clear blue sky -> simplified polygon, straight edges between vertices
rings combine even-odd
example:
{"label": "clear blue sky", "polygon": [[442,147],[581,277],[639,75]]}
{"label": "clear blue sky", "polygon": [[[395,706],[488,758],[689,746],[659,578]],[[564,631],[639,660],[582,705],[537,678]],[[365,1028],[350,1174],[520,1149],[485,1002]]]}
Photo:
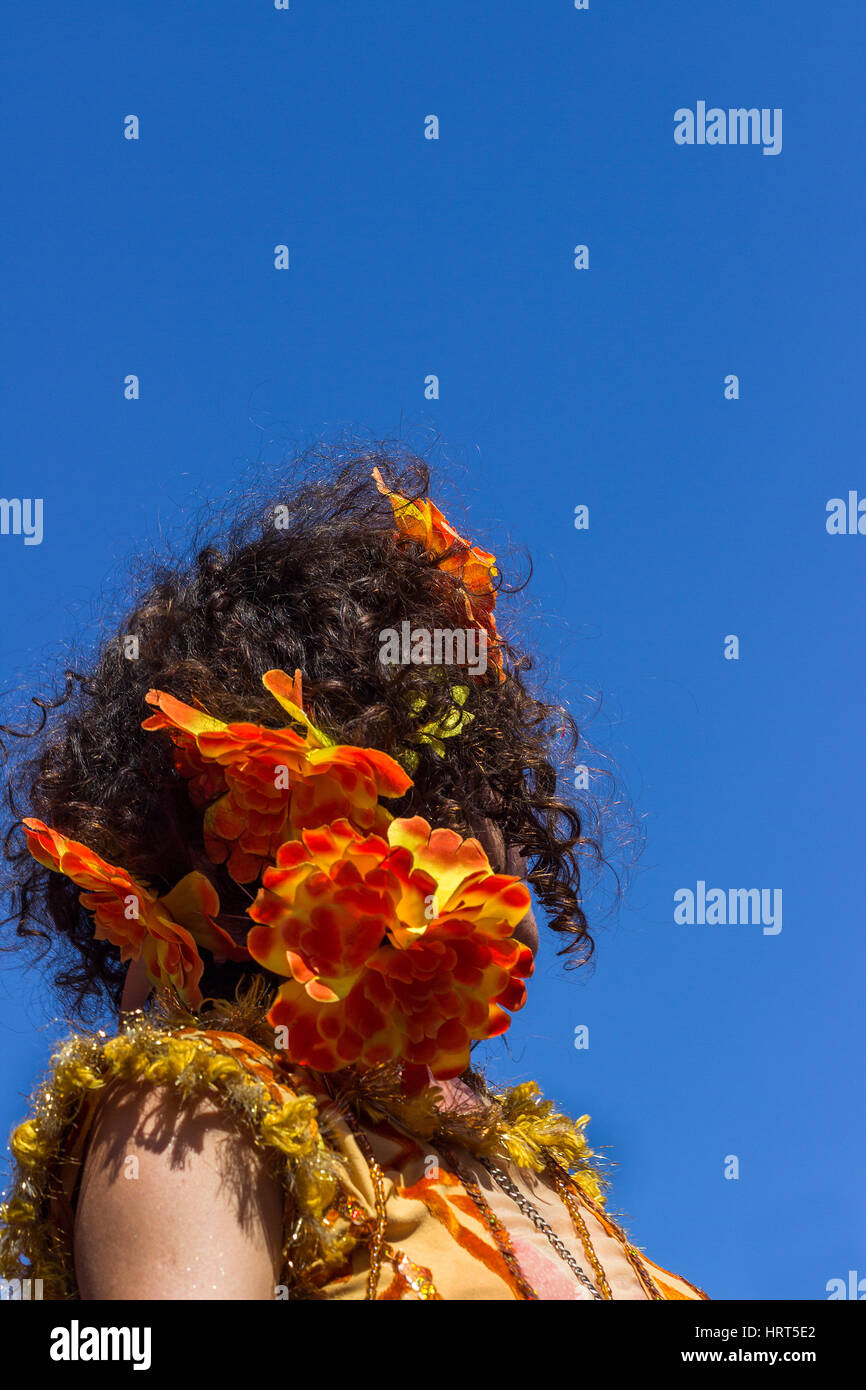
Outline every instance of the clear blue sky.
{"label": "clear blue sky", "polygon": [[[595,971],[566,976],[547,945],[526,1011],[491,1055],[496,1076],[533,1077],[572,1114],[592,1113],[591,1137],[617,1160],[615,1203],[650,1256],[723,1298],[824,1298],[827,1280],[866,1270],[862,1209],[863,587],[866,536],[828,536],[826,501],[865,488],[862,100],[866,23],[861,5],[732,0],[727,4],[498,3],[293,0],[287,13],[262,0],[70,6],[53,1],[7,10],[0,76],[2,144],[2,493],[45,499],[42,545],[0,535],[3,690],[37,691],[123,571],[124,556],[184,526],[189,506],[301,442],[340,428],[438,430],[465,474],[465,502],[483,540],[526,544],[536,564],[534,637],[577,714],[602,698],[590,736],[617,760],[647,837],[624,907],[599,930]],[[0,986],[0,1128],[8,1131],[60,1028],[34,977],[8,969]],[[697,104],[783,108],[783,149],[675,145],[673,112]],[[783,930],[674,923],[673,894],[697,885],[783,889]],[[141,377],[141,400],[123,400],[126,374]],[[273,269],[276,244],[290,246],[290,270]],[[740,376],[740,400],[723,399],[726,374]],[[589,245],[589,270],[572,267],[575,244]],[[739,635],[740,660],[724,660],[724,637]],[[122,138],[126,115],[140,117],[140,140]],[[575,1025],[590,1026],[589,1050],[572,1047]],[[576,504],[590,507],[589,530],[573,528]],[[427,374],[440,376],[440,399],[424,400]],[[427,115],[440,117],[440,140],[423,139]],[[740,1179],[724,1179],[729,1154],[739,1157]]]}

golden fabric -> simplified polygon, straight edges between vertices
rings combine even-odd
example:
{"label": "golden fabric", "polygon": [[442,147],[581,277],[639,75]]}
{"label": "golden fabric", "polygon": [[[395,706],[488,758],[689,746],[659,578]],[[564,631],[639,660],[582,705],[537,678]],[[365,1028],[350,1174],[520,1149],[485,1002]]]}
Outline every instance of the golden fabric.
{"label": "golden fabric", "polygon": [[[523,1274],[540,1298],[590,1298],[525,1215],[491,1180],[478,1157],[490,1156],[531,1200],[589,1276],[593,1275],[574,1227],[550,1177],[550,1160],[571,1173],[568,1180],[615,1298],[700,1299],[707,1295],[640,1256],[604,1210],[604,1186],[578,1123],[558,1114],[531,1083],[495,1095],[478,1083],[445,1110],[432,1091],[410,1099],[400,1093],[398,1069],[387,1065],[364,1077],[335,1078],[288,1067],[265,1045],[274,1038],[255,1002],[216,1006],[205,1019],[165,1011],[162,1018],[138,1014],[117,1037],[76,1035],[61,1047],[29,1118],[13,1133],[11,1144],[18,1172],[0,1216],[0,1276],[42,1278],[47,1299],[77,1299],[72,1253],[72,1230],[78,1182],[99,1100],[114,1080],[173,1087],[182,1098],[208,1094],[235,1116],[272,1160],[286,1193],[284,1264],[276,1297],[357,1300],[368,1295],[372,1245],[379,1239],[382,1261],[374,1295],[379,1299],[518,1299],[525,1296],[483,1213],[441,1151],[453,1154],[464,1177],[479,1184],[488,1205],[508,1231]],[[377,1181],[382,1181],[384,1201],[385,1229],[377,1231]]]}

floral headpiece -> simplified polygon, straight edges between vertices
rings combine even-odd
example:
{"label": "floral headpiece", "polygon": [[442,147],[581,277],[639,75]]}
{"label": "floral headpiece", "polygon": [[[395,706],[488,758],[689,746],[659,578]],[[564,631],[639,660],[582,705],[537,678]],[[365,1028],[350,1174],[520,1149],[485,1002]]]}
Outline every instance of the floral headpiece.
{"label": "floral headpiece", "polygon": [[[219,959],[252,960],[284,979],[267,1019],[282,1032],[286,1060],[324,1072],[401,1060],[406,1089],[419,1089],[431,1074],[445,1080],[466,1070],[471,1042],[499,1035],[510,1026],[509,1013],[523,1006],[533,955],[512,933],[530,907],[528,890],[515,876],[494,873],[479,842],[415,817],[395,819],[381,801],[402,797],[414,784],[405,767],[378,749],[338,744],[313,723],[303,707],[301,674],[270,670],[262,682],[292,721],[284,729],[222,720],[155,689],[145,697],[154,710],[141,727],[170,734],[176,771],[186,780],[191,801],[202,811],[205,853],[240,885],[261,883],[247,913],[252,923],[242,947],[219,925],[220,897],[207,875],[193,871],[161,897],[89,848],[30,817],[23,822],[30,852],[40,864],[67,876],[81,889],[80,902],[94,917],[96,938],[119,946],[122,962],[139,962],[153,986],[171,989],[193,1011],[201,1006],[202,948]],[[454,543],[460,552],[443,566],[458,570],[467,588],[467,613],[498,640],[492,613],[494,558],[462,541],[430,502],[415,504],[390,493],[400,534],[423,540],[437,556]],[[469,688],[455,686],[452,716],[419,729],[416,738],[444,757],[444,739],[459,733],[472,715],[463,709]],[[419,754],[406,749],[405,763],[414,771]],[[487,588],[477,586],[478,571],[487,575]]]}
{"label": "floral headpiece", "polygon": [[440,569],[457,576],[463,588],[466,616],[469,623],[485,632],[488,646],[488,658],[496,670],[500,681],[506,679],[500,639],[494,615],[496,592],[495,581],[499,576],[495,556],[475,546],[459,535],[430,499],[412,500],[388,489],[378,468],[374,468],[372,475],[380,492],[391,501],[398,537],[421,543],[432,558],[441,562]]}

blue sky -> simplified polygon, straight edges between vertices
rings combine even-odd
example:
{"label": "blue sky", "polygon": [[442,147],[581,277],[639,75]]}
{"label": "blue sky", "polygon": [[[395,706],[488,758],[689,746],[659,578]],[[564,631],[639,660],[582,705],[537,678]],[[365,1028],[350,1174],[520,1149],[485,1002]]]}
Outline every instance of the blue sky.
{"label": "blue sky", "polygon": [[[479,541],[527,546],[535,566],[529,623],[548,677],[621,771],[647,842],[622,907],[600,925],[593,971],[566,975],[547,942],[527,1008],[489,1058],[495,1077],[534,1078],[572,1114],[592,1114],[591,1138],[617,1161],[614,1202],[649,1255],[721,1298],[824,1298],[827,1280],[866,1270],[858,1162],[863,1145],[859,1002],[862,992],[862,601],[866,537],[827,535],[826,502],[865,487],[861,111],[866,22],[860,6],[733,0],[728,5],[508,3],[293,3],[286,13],[263,1],[70,7],[50,2],[9,12],[0,70],[2,140],[2,493],[44,500],[43,543],[0,534],[2,686],[12,704],[43,688],[73,643],[94,632],[104,593],[122,584],[127,556],[182,531],[199,500],[272,468],[294,446],[346,428],[442,440]],[[0,985],[0,1128],[8,1132],[61,1026],[36,976],[8,967]],[[674,111],[706,105],[783,109],[783,148],[675,145]],[[783,928],[675,924],[673,894],[698,884],[783,890]],[[140,400],[123,399],[126,374],[140,376]],[[289,245],[290,269],[274,270],[274,246]],[[123,139],[126,115],[140,117],[140,139]],[[573,268],[575,245],[589,246],[589,270]],[[576,1025],[589,1025],[589,1050],[573,1048]],[[739,660],[723,658],[726,635],[740,637]],[[739,376],[740,399],[723,398],[727,374]],[[423,138],[427,115],[439,116],[439,141]],[[589,506],[589,529],[574,529],[576,505]],[[423,395],[429,373],[440,377],[439,400]],[[739,1179],[723,1177],[727,1155],[739,1157]]]}

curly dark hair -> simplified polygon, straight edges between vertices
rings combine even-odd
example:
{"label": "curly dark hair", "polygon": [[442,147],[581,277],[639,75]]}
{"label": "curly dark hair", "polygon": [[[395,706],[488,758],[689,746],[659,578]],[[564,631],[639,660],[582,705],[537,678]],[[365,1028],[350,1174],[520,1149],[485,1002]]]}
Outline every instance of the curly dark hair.
{"label": "curly dark hair", "polygon": [[[381,664],[380,633],[408,619],[413,628],[459,627],[466,607],[460,581],[417,543],[397,543],[390,505],[370,481],[376,465],[394,489],[416,499],[429,495],[429,469],[421,457],[378,445],[347,459],[322,448],[303,454],[286,473],[296,484],[236,511],[215,540],[198,533],[187,559],[158,562],[114,637],[104,638],[87,669],[66,669],[64,689],[51,698],[33,698],[40,716],[35,728],[0,727],[7,738],[27,739],[26,756],[7,761],[6,796],[14,820],[5,837],[10,914],[17,936],[37,940],[56,963],[55,986],[82,1015],[95,1001],[119,1003],[125,971],[115,946],[94,939],[92,921],[71,881],[38,865],[25,849],[19,816],[35,815],[163,893],[204,859],[201,812],[192,807],[186,782],[174,769],[170,737],[142,731],[146,692],[155,686],[220,717],[283,727],[287,718],[260,682],[270,668],[303,672],[305,704],[320,725],[341,742],[372,746],[396,756],[422,725],[452,710],[451,680],[432,679],[430,666]],[[524,681],[532,661],[504,640],[508,678],[500,683],[494,670],[468,680],[471,719],[447,745],[446,757],[420,742],[413,788],[389,809],[472,834],[484,815],[527,857],[529,881],[571,964],[582,964],[594,950],[580,898],[581,859],[586,851],[600,861],[598,838],[582,833],[587,814],[558,793],[555,752],[563,762],[578,748],[578,730],[568,710],[534,698]],[[210,873],[226,912],[242,914],[251,896],[215,865]],[[208,964],[202,984],[206,992],[227,994],[248,967]],[[524,586],[500,581],[499,626],[505,598]]]}

